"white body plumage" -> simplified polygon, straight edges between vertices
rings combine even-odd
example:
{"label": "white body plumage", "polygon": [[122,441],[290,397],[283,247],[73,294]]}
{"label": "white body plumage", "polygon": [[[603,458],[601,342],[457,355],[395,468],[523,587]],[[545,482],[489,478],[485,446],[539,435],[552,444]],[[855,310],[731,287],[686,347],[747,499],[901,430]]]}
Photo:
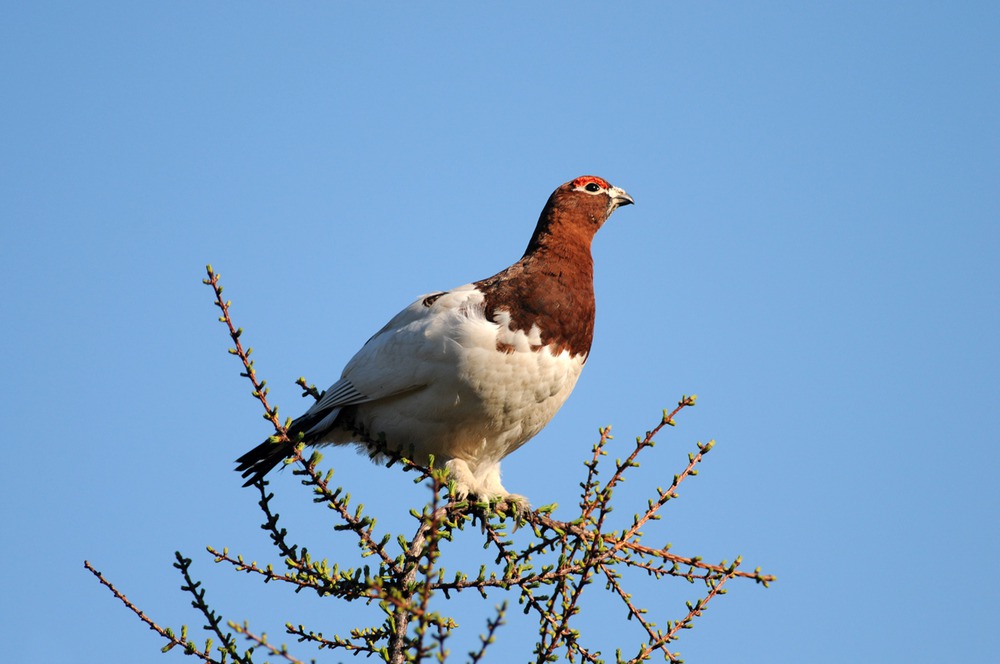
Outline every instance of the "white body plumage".
{"label": "white body plumage", "polygon": [[[486,319],[484,296],[472,283],[444,293],[420,297],[373,336],[345,367],[342,376],[306,414],[333,409],[306,434],[323,432],[336,418],[342,407],[356,405],[355,424],[373,438],[382,433],[395,449],[412,450],[421,461],[432,454],[439,460],[446,461],[461,498],[468,494],[492,496],[508,495],[500,483],[500,460],[536,435],[552,418],[572,392],[587,356],[573,356],[566,350],[554,355],[541,341],[541,331],[535,326],[528,332],[510,329],[503,311],[495,322]],[[357,438],[343,429],[330,429],[316,443],[352,443]]]}

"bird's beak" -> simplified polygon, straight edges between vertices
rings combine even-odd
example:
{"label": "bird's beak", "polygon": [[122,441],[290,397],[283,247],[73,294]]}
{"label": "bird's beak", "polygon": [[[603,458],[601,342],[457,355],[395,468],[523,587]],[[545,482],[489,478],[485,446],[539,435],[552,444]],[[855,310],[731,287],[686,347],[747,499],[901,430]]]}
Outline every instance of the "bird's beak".
{"label": "bird's beak", "polygon": [[622,189],[617,187],[612,187],[609,192],[611,195],[612,209],[627,205],[634,204],[634,201],[632,197]]}

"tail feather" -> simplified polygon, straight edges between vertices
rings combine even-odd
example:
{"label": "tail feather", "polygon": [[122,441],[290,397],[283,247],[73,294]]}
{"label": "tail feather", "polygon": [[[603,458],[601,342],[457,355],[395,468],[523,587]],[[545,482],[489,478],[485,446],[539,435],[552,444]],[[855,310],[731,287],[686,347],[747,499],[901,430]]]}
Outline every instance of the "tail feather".
{"label": "tail feather", "polygon": [[242,477],[247,479],[243,486],[247,487],[260,480],[269,472],[291,454],[294,449],[294,445],[287,441],[272,442],[270,437],[243,455],[236,460],[237,466],[236,471],[241,473]]}
{"label": "tail feather", "polygon": [[[236,471],[241,473],[242,477],[247,479],[243,486],[249,486],[261,479],[285,459],[292,454],[296,444],[286,440],[274,442],[268,438],[236,460],[237,466]],[[342,409],[336,408],[314,413],[308,413],[294,420],[288,428],[288,435],[291,440],[298,440],[300,432],[306,434],[301,438],[308,444],[321,438],[324,432],[333,426],[333,419],[321,430],[316,430],[318,422],[327,424],[326,420],[333,410],[334,415]]]}

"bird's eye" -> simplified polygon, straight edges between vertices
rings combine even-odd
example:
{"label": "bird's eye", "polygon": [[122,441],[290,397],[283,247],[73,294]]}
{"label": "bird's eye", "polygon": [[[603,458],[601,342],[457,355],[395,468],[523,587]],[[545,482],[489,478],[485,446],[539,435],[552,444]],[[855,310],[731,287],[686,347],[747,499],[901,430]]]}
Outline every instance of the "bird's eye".
{"label": "bird's eye", "polygon": [[585,189],[590,192],[596,192],[600,191],[600,189],[599,185],[593,182],[586,184]]}

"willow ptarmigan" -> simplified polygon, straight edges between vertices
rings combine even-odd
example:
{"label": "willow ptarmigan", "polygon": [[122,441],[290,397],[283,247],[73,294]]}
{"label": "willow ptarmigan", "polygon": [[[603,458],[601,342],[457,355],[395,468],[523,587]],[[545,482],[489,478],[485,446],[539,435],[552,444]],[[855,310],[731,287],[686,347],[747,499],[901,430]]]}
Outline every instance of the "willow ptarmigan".
{"label": "willow ptarmigan", "polygon": [[[634,203],[630,195],[597,176],[582,176],[558,187],[547,201],[522,259],[494,276],[443,292],[420,296],[376,333],[347,364],[340,377],[309,410],[292,422],[289,435],[310,445],[358,443],[361,447],[375,439],[421,462],[434,455],[437,465],[445,463],[460,499],[471,494],[485,500],[504,500],[527,505],[523,497],[509,494],[500,482],[500,461],[534,436],[551,420],[573,389],[591,348],[595,314],[591,244],[593,237],[616,208]],[[293,451],[292,443],[267,440],[236,460],[248,485],[266,474]]]}

